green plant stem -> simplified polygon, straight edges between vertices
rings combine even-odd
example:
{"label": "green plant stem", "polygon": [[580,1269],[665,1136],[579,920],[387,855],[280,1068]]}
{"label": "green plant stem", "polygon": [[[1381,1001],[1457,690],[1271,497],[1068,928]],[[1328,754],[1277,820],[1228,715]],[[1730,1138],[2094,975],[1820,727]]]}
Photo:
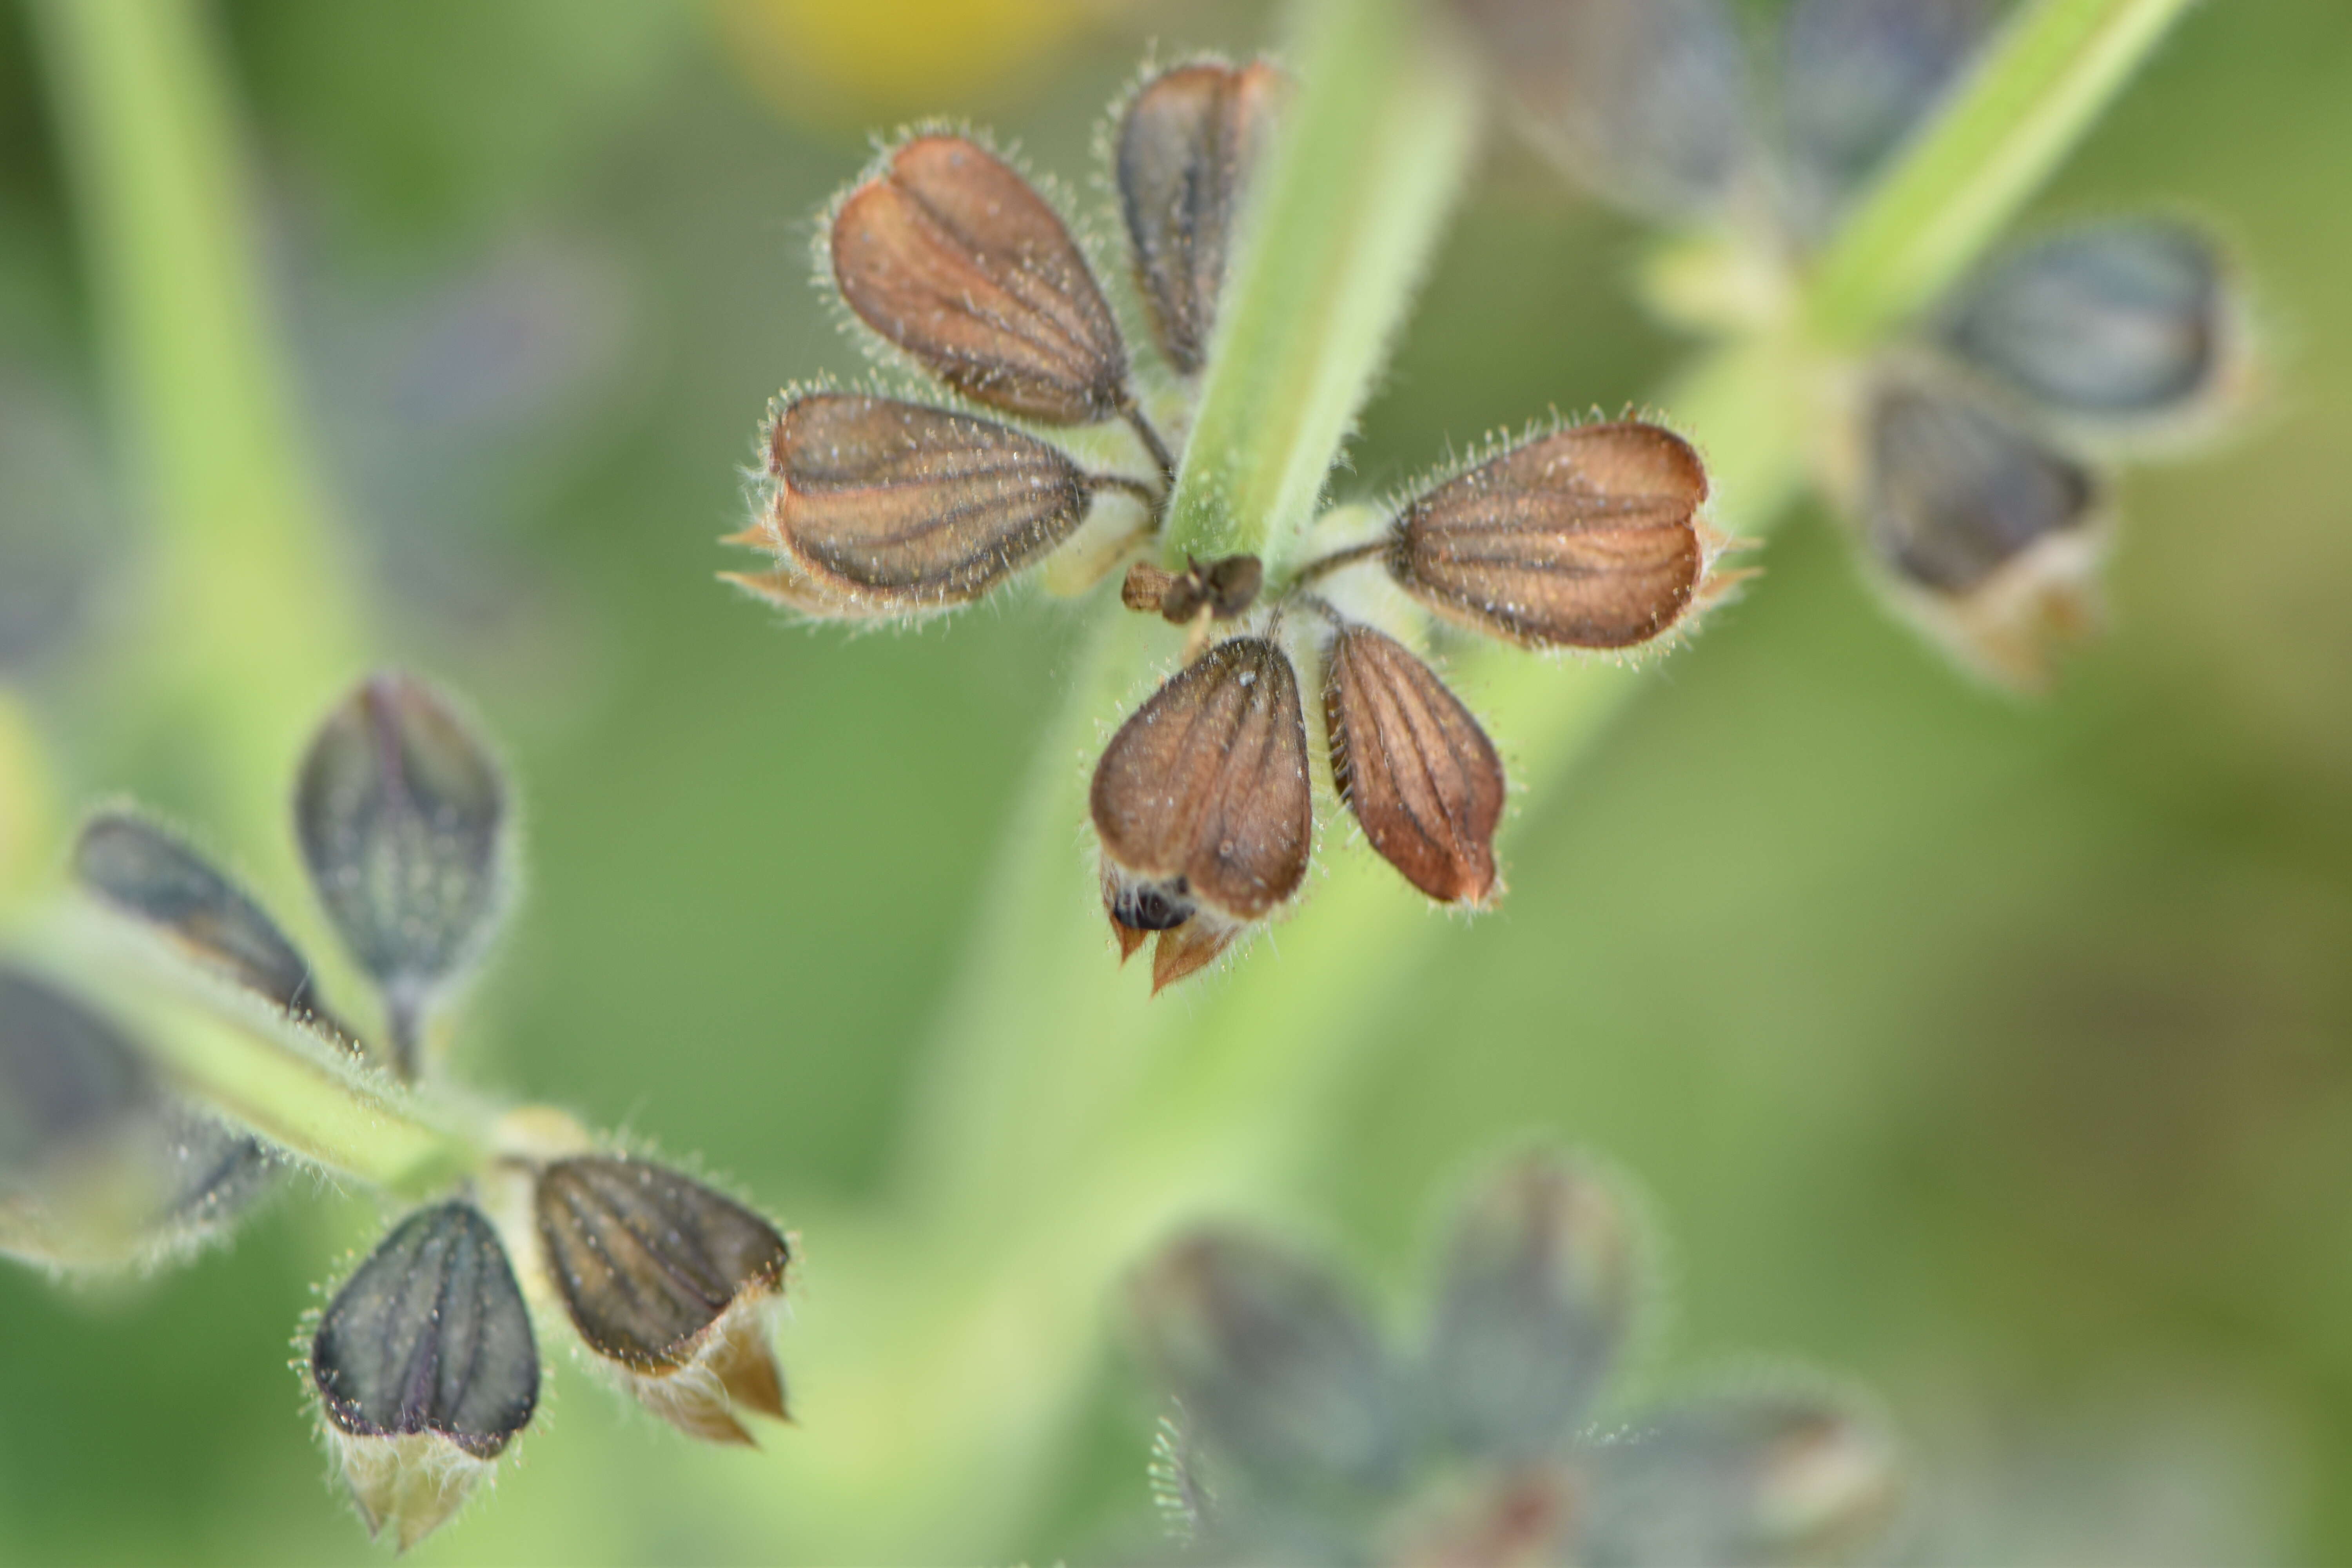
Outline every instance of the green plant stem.
{"label": "green plant stem", "polygon": [[2042,0],[2020,12],[1981,58],[1950,104],[1917,137],[1875,186],[1821,258],[1808,294],[1810,327],[1817,340],[1832,349],[1860,346],[1916,313],[1955,282],[2066,156],[2193,0]]}
{"label": "green plant stem", "polygon": [[1163,542],[1170,565],[1249,551],[1275,565],[1310,520],[1341,445],[1398,330],[1464,176],[1477,127],[1475,79],[1409,0],[1319,0],[1302,8],[1294,34],[1301,82],[1267,169],[1252,199]]}
{"label": "green plant stem", "polygon": [[[1111,611],[1022,803],[966,982],[954,992],[911,1152],[921,1247],[935,1250],[943,1272],[914,1294],[953,1304],[925,1331],[943,1348],[903,1370],[906,1377],[950,1379],[959,1401],[929,1434],[893,1433],[898,1456],[991,1454],[989,1471],[942,1518],[1015,1517],[1004,1493],[1033,1482],[1020,1458],[1042,1451],[1081,1388],[1110,1284],[1168,1226],[1229,1205],[1261,1205],[1314,1155],[1316,1114],[1442,921],[1367,851],[1324,836],[1324,869],[1300,910],[1223,977],[1152,1002],[1142,976],[1118,970],[1074,825],[1084,820],[1086,770],[1111,722],[1150,687],[1153,631]],[[1830,363],[1909,311],[1969,265],[2063,154],[2181,6],[2171,0],[2044,0],[2019,16],[1990,58],[1867,202],[1811,282],[1790,336],[1764,335],[1718,351],[1664,399],[1672,421],[1701,444],[1714,481],[1718,521],[1752,535],[1769,528],[1802,483],[1814,390]],[[1454,660],[1455,673],[1512,754],[1522,822],[1564,783],[1643,679],[1640,669],[1595,660],[1555,661],[1486,646]],[[1303,286],[1286,266],[1255,257],[1234,275],[1231,320],[1276,339],[1262,344],[1237,324],[1224,344],[1255,356],[1332,354],[1340,345],[1307,315],[1289,336],[1249,292],[1262,282],[1291,300]],[[1275,480],[1205,478],[1279,473],[1302,447],[1296,427],[1209,426],[1234,447],[1185,479],[1207,495],[1277,493]],[[1323,174],[1343,185],[1364,150],[1300,139],[1340,164]],[[1315,368],[1266,366],[1262,384],[1317,385]],[[1183,535],[1202,554],[1248,534]],[[915,1536],[899,1544],[915,1552],[942,1549],[942,1539]],[[877,1405],[904,1410],[919,1401],[877,1390]],[[869,1371],[895,1386],[899,1371],[878,1357]],[[1446,204],[1432,198],[1416,209],[1433,225]],[[1312,186],[1310,174],[1290,164],[1284,177]],[[1288,243],[1269,226],[1258,244]]]}
{"label": "green plant stem", "polygon": [[126,642],[105,721],[133,730],[132,749],[164,750],[201,785],[205,820],[233,827],[240,857],[275,871],[292,869],[282,818],[282,782],[307,727],[357,662],[362,631],[323,522],[325,510],[290,408],[284,357],[263,299],[252,195],[215,41],[195,0],[37,0],[32,10],[82,223],[98,319],[123,437],[145,503],[141,634]]}

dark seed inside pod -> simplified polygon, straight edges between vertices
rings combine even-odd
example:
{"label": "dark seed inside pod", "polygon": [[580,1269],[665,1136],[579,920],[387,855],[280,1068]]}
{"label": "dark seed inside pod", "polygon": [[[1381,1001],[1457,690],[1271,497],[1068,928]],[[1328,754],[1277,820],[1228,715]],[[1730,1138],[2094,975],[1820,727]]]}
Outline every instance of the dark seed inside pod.
{"label": "dark seed inside pod", "polygon": [[1324,701],[1334,781],[1375,849],[1417,888],[1439,901],[1481,903],[1491,894],[1496,878],[1492,842],[1505,800],[1504,773],[1496,752],[1476,721],[1428,665],[1391,637],[1369,627],[1350,625],[1339,629],[1328,649]]}
{"label": "dark seed inside pod", "polygon": [[1240,69],[1217,63],[1196,63],[1170,69],[1139,90],[1121,120],[1116,155],[1117,179],[1139,287],[1156,339],[1171,366],[1185,375],[1197,373],[1203,364],[1248,176],[1268,142],[1285,82],[1279,71],[1263,62]]}
{"label": "dark seed inside pod", "polygon": [[1121,888],[1114,897],[1110,908],[1111,918],[1118,924],[1135,931],[1159,931],[1175,928],[1192,917],[1198,907],[1185,896],[1186,881],[1179,876],[1163,884],[1133,884]]}
{"label": "dark seed inside pod", "polygon": [[1983,401],[1908,385],[1882,388],[1871,407],[1868,446],[1870,464],[1867,531],[1872,547],[1885,563],[1915,584],[1951,595],[1967,594],[2037,542],[2084,526],[2091,514],[2096,489],[2087,470],[2040,441]]}
{"label": "dark seed inside pod", "polygon": [[551,1163],[538,1178],[535,1201],[537,1221],[553,1276],[582,1338],[596,1352],[638,1372],[669,1372],[690,1359],[698,1341],[740,1295],[777,1291],[791,1252],[785,1240],[767,1221],[707,1186],[660,1166],[632,1159],[585,1156]]}
{"label": "dark seed inside pod", "polygon": [[2156,218],[2095,223],[2053,235],[2009,254],[1965,293],[1950,321],[1947,339],[1969,362],[2051,409],[2087,416],[2120,419],[2166,415],[2189,405],[2219,378],[2226,306],[2220,256],[2209,238],[2186,226]]}
{"label": "dark seed inside pod", "polygon": [[1403,509],[1394,526],[1387,564],[1401,586],[1434,610],[1479,630],[1525,645],[1618,649],[1647,641],[1669,628],[1689,606],[1706,565],[1696,518],[1709,490],[1697,453],[1675,434],[1647,423],[1622,422],[1567,428],[1524,443],[1425,491]]}
{"label": "dark seed inside pod", "polygon": [[1134,883],[1185,886],[1193,900],[1235,921],[1256,920],[1295,892],[1306,873],[1311,840],[1311,804],[1297,683],[1287,655],[1265,637],[1243,637],[1218,643],[1161,687],[1115,734],[1097,768],[1091,789],[1091,813],[1108,860]]}
{"label": "dark seed inside pod", "polygon": [[834,274],[845,301],[862,321],[965,395],[1003,412],[1059,425],[1090,424],[1118,416],[1126,403],[1127,361],[1118,325],[1076,242],[1046,201],[1013,169],[965,138],[928,134],[896,150],[882,174],[852,192],[835,217],[830,241]]}
{"label": "dark seed inside pod", "polygon": [[313,1341],[310,1366],[331,1423],[358,1437],[439,1434],[476,1458],[492,1458],[528,1424],[535,1408],[541,1371],[525,1304],[502,1246],[489,1222],[470,1203],[452,1201],[414,1214],[388,1235],[331,1301]]}
{"label": "dark seed inside pod", "polygon": [[1087,477],[1057,448],[1001,424],[940,409],[864,395],[825,393],[799,397],[782,412],[770,434],[769,468],[778,489],[768,515],[780,545],[819,583],[914,608],[973,601],[1064,542],[1085,521],[1093,493]]}
{"label": "dark seed inside pod", "polygon": [[161,827],[123,811],[105,811],[91,817],[77,840],[73,859],[74,877],[86,890],[118,911],[157,930],[197,963],[264,997],[297,1017],[315,1018],[346,1040],[351,1033],[325,1012],[307,963],[260,907],[194,849]]}

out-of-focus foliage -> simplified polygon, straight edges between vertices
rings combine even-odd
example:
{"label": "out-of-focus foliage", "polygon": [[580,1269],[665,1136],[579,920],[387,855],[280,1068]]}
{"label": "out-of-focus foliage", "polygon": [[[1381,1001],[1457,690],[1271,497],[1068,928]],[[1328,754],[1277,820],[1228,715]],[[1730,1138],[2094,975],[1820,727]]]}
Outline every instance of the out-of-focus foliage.
{"label": "out-of-focus foliage", "polygon": [[[2352,15],[2336,0],[2201,7],[2038,206],[2035,223],[2166,204],[2216,220],[2258,278],[2278,360],[2272,402],[2222,450],[2124,481],[2132,522],[2110,583],[2116,628],[2035,705],[1977,692],[1870,603],[1834,531],[1808,516],[1763,554],[1766,575],[1658,679],[1571,790],[1522,804],[1498,914],[1446,931],[1306,1149],[1313,1185],[1264,1204],[1312,1214],[1377,1289],[1404,1289],[1424,1194],[1471,1155],[1539,1126],[1638,1172],[1672,1237],[1673,1376],[1757,1345],[1834,1366],[1880,1393],[1927,1486],[1916,1530],[1932,1558],[2082,1563],[2339,1558],[2352,1553],[2352,1398],[2345,1391],[2352,1271],[2352,624],[2341,433],[2352,421],[2352,209],[2327,198],[2352,138]],[[801,1426],[738,1458],[689,1451],[557,1368],[550,1393],[565,1433],[421,1561],[841,1560],[880,1526],[845,1509],[823,1477],[829,1429],[891,1418],[826,1400],[824,1273],[887,1261],[825,1250],[827,1213],[888,1199],[901,1113],[973,912],[985,919],[992,847],[1070,656],[1074,616],[1046,609],[856,643],[766,627],[709,584],[751,417],[788,374],[864,368],[807,289],[807,217],[863,161],[855,140],[779,115],[730,30],[684,6],[240,2],[221,7],[277,214],[357,320],[492,267],[510,237],[552,234],[586,271],[596,396],[555,399],[544,436],[490,444],[509,477],[398,506],[400,462],[333,473],[357,542],[371,515],[427,516],[457,547],[499,541],[499,597],[530,606],[494,639],[451,638],[429,592],[370,596],[392,652],[473,691],[528,780],[533,918],[482,1001],[481,1051],[495,1077],[646,1127],[790,1205],[809,1238],[811,1292],[786,1337]],[[276,1205],[233,1250],[124,1298],[63,1294],[20,1270],[0,1274],[0,1561],[358,1562],[368,1550],[320,1492],[317,1455],[288,1412],[284,1315],[330,1248],[364,1246],[381,1221],[354,1203]],[[1639,236],[1501,148],[1470,196],[1354,458],[1360,485],[1397,482],[1532,407],[1639,403],[1677,360],[1629,301]],[[64,191],[15,8],[0,10],[0,361],[53,407],[96,405]],[[1267,35],[1250,9],[1140,6],[1038,64],[993,117],[1044,165],[1073,170],[1145,34],[1244,53]],[[1108,1365],[1051,1497],[971,1557],[1052,1559],[1145,1505],[1150,1399]],[[191,774],[157,757],[129,772],[86,696],[109,651],[103,616],[5,693],[48,739],[67,799],[127,787],[183,818],[209,819]],[[336,355],[288,289],[313,425],[331,425],[385,350]],[[459,354],[413,395],[421,408],[452,405],[473,371]],[[898,1475],[897,1507],[919,1518],[934,1479]],[[110,529],[101,562],[136,546],[135,515]]]}

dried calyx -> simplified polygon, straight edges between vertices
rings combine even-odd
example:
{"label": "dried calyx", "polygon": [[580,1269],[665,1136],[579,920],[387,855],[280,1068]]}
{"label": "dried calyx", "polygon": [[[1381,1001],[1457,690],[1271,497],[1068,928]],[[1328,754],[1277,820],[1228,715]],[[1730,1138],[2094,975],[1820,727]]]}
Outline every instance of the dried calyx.
{"label": "dried calyx", "polygon": [[[1084,252],[1051,204],[1001,159],[967,138],[931,132],[901,142],[834,209],[825,254],[830,279],[852,317],[915,366],[986,414],[831,389],[785,395],[764,433],[765,480],[753,526],[731,541],[770,552],[773,570],[730,579],[772,602],[827,619],[908,618],[971,602],[1059,551],[1125,569],[1122,603],[1190,630],[1183,663],[1110,740],[1090,794],[1106,910],[1123,957],[1156,935],[1154,989],[1198,971],[1293,898],[1304,882],[1313,837],[1313,791],[1297,668],[1319,662],[1333,780],[1375,849],[1433,900],[1482,907],[1499,886],[1492,845],[1506,791],[1496,749],[1420,652],[1429,616],[1527,647],[1619,652],[1654,643],[1685,625],[1713,590],[1706,471],[1689,444],[1656,426],[1629,420],[1552,429],[1507,446],[1404,499],[1379,540],[1323,552],[1180,558],[1156,545],[1171,493],[1192,398],[1215,344],[1219,296],[1247,221],[1250,178],[1271,147],[1287,87],[1273,67],[1198,60],[1154,74],[1126,100],[1108,143],[1132,280],[1150,334],[1139,365]],[[1116,420],[1135,433],[1130,461],[1104,467],[1097,437],[1082,462],[1058,433]],[[1384,570],[1402,595],[1349,593],[1347,573]]]}

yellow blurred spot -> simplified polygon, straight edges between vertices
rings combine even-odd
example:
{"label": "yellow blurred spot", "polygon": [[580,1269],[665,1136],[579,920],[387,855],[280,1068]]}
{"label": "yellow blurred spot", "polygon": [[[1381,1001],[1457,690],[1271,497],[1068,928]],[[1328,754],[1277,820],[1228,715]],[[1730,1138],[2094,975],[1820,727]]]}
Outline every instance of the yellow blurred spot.
{"label": "yellow blurred spot", "polygon": [[29,711],[12,692],[0,688],[0,913],[10,910],[31,892],[55,847],[52,837],[56,801],[40,739]]}
{"label": "yellow blurred spot", "polygon": [[730,59],[760,93],[787,115],[801,121],[857,123],[925,114],[965,103],[1040,61],[1107,7],[1107,0],[712,0],[714,17]]}

